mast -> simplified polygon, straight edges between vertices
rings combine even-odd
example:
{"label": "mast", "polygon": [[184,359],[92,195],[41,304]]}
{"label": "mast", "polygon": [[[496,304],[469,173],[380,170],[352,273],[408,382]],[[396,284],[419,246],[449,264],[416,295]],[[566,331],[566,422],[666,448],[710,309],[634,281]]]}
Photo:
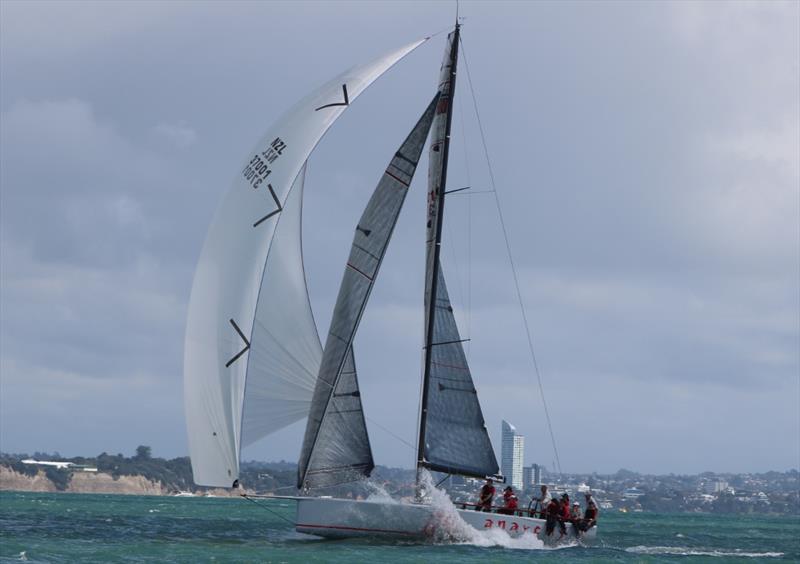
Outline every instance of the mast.
{"label": "mast", "polygon": [[428,405],[428,390],[430,381],[435,313],[440,254],[448,162],[454,98],[456,82],[456,71],[458,55],[458,46],[460,34],[460,25],[457,20],[453,34],[450,55],[450,68],[448,94],[440,96],[440,104],[447,103],[447,108],[445,134],[442,151],[442,166],[441,179],[436,196],[438,202],[432,267],[426,275],[431,277],[428,309],[426,313],[425,355],[420,415],[417,460],[417,482],[419,482],[420,470],[424,467],[425,457],[426,416]]}

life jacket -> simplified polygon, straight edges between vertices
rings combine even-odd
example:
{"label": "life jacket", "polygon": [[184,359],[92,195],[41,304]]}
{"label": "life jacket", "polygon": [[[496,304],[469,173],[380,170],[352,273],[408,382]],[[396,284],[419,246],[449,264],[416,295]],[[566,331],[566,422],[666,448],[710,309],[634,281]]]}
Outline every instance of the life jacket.
{"label": "life jacket", "polygon": [[584,515],[584,519],[591,520],[592,520],[596,519],[597,515],[597,508],[593,505],[590,504],[586,509]]}

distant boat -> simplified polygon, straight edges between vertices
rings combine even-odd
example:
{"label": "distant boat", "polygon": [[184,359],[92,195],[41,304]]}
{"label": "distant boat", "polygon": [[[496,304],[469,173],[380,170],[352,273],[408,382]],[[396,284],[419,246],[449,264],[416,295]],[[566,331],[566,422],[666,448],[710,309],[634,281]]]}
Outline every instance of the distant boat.
{"label": "distant boat", "polygon": [[[440,258],[445,199],[447,175],[460,31],[458,23],[448,37],[435,95],[391,159],[356,226],[326,342],[322,349],[308,298],[302,257],[301,234],[302,195],[307,159],[326,130],[369,84],[427,39],[407,45],[368,64],[346,71],[295,105],[269,131],[243,164],[242,171],[215,214],[197,267],[189,306],[185,352],[185,401],[193,474],[197,484],[221,487],[238,486],[240,448],[302,418],[308,417],[298,465],[296,531],[327,537],[378,536],[426,539],[448,524],[424,494],[412,503],[343,499],[312,495],[315,490],[369,477],[374,467],[357,377],[353,341],[426,141],[430,135],[426,231],[424,366],[417,457],[418,487],[425,470],[502,481],[451,305]],[[453,511],[476,531],[499,527],[514,537],[530,532],[547,541],[544,522],[525,509],[508,515],[479,511],[465,503]],[[571,524],[567,539],[576,537]],[[595,537],[596,527],[584,536]]]}
{"label": "distant boat", "polygon": [[197,497],[194,493],[186,491],[180,491],[174,494],[173,493],[173,497]]}

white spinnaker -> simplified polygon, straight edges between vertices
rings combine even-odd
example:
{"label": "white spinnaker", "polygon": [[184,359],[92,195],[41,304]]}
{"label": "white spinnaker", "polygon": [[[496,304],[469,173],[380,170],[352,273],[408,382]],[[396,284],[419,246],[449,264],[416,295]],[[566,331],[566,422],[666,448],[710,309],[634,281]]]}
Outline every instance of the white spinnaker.
{"label": "white spinnaker", "polygon": [[[238,478],[245,382],[251,349],[260,345],[251,339],[259,295],[271,293],[270,281],[263,278],[265,264],[277,222],[294,181],[318,141],[349,104],[370,84],[400,59],[426,40],[419,40],[364,65],[355,67],[333,79],[295,105],[270,128],[243,163],[241,171],[218,207],[209,229],[197,267],[189,303],[184,358],[184,394],[190,453],[195,484],[228,487]],[[272,112],[268,107],[258,111],[258,116]]]}
{"label": "white spinnaker", "polygon": [[306,166],[302,167],[291,189],[276,227],[266,264],[252,332],[243,405],[241,447],[246,446],[265,436],[307,416],[322,355],[322,348],[308,297],[302,258],[301,233],[303,191]]}

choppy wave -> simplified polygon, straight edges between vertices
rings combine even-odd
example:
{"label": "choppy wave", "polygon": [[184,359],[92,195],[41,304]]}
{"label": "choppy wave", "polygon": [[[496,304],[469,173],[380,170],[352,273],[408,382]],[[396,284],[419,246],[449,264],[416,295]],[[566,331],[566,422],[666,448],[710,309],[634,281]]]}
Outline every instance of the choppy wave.
{"label": "choppy wave", "polygon": [[[157,562],[193,562],[197,561],[244,562],[282,561],[321,564],[406,561],[462,564],[519,563],[519,559],[571,562],[611,562],[674,561],[679,563],[746,561],[800,561],[797,534],[800,518],[762,514],[730,516],[688,514],[674,515],[606,513],[598,541],[587,546],[553,551],[531,536],[512,538],[500,529],[474,530],[467,527],[445,495],[434,493],[432,500],[450,518],[434,543],[359,539],[328,542],[295,532],[293,524],[294,510],[292,502],[286,508],[271,500],[270,512],[260,510],[253,505],[227,498],[155,498],[144,496],[50,493],[20,493],[0,491],[0,563],[15,564],[22,560],[53,563],[138,561]],[[391,499],[388,493],[376,489],[373,500]],[[162,511],[149,513],[155,507]]]}
{"label": "choppy wave", "polygon": [[726,558],[734,557],[747,558],[780,558],[784,556],[784,552],[749,552],[737,550],[725,550],[684,547],[677,546],[673,547],[665,546],[635,546],[624,549],[626,552],[633,553],[651,555],[668,555],[721,557]]}

